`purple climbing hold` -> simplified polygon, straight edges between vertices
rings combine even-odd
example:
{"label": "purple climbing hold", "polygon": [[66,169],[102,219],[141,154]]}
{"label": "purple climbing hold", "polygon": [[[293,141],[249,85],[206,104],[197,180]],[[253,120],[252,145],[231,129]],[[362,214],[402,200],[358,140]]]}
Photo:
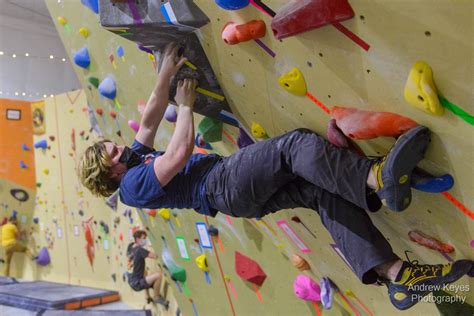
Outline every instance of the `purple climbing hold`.
{"label": "purple climbing hold", "polygon": [[166,109],[165,114],[164,116],[166,120],[172,123],[175,123],[177,120],[177,114],[175,106],[173,104],[169,104]]}
{"label": "purple climbing hold", "polygon": [[249,136],[245,130],[240,127],[239,128],[239,135],[237,141],[238,148],[241,149],[255,143],[253,139]]}
{"label": "purple climbing hold", "polygon": [[321,302],[322,304],[324,309],[331,309],[332,305],[333,295],[333,290],[331,286],[331,282],[329,278],[327,277],[323,277],[320,282],[321,294],[320,293]]}
{"label": "purple climbing hold", "polygon": [[47,248],[45,247],[43,247],[38,254],[38,255],[36,258],[36,262],[38,265],[45,266],[49,264],[51,262],[49,253]]}

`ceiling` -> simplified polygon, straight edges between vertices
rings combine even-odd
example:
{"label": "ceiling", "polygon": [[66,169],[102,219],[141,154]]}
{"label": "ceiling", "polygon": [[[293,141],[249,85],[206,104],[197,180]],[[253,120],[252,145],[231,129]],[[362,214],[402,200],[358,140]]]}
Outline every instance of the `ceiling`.
{"label": "ceiling", "polygon": [[58,94],[77,89],[81,87],[57,32],[44,0],[0,0],[0,98],[28,100],[28,101],[42,99],[53,94]]}

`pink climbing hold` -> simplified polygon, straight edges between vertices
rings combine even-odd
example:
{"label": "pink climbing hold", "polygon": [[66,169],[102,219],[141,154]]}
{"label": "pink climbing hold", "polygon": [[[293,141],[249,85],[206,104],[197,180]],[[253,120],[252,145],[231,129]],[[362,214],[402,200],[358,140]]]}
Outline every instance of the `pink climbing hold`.
{"label": "pink climbing hold", "polygon": [[321,291],[320,286],[313,280],[307,276],[299,274],[296,278],[293,284],[294,292],[296,296],[303,300],[316,302],[320,301],[320,297]]}
{"label": "pink climbing hold", "polygon": [[474,240],[471,240],[470,245],[473,249],[474,247]]}
{"label": "pink climbing hold", "polygon": [[366,111],[355,108],[350,108],[334,106],[331,111],[331,117],[336,120],[337,127],[347,136],[353,139],[373,139],[381,136],[390,137],[397,137],[414,127],[418,125],[415,121],[397,114],[389,112],[376,112]]}
{"label": "pink climbing hold", "polygon": [[362,156],[366,156],[363,151],[356,143],[352,141],[348,138],[344,134],[338,127],[335,119],[331,119],[328,124],[327,131],[327,137],[330,143],[340,148],[346,148]]}
{"label": "pink climbing hold", "polygon": [[129,127],[133,129],[136,132],[138,132],[140,127],[139,123],[133,120],[129,120],[128,123]]}

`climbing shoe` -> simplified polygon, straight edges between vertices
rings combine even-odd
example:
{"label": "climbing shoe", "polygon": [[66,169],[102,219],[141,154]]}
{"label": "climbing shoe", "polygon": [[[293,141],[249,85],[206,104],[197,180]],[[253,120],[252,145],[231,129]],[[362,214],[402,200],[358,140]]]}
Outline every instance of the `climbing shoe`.
{"label": "climbing shoe", "polygon": [[162,305],[167,311],[169,307],[169,301],[164,298],[165,297],[160,296],[154,299],[154,303]]}
{"label": "climbing shoe", "polygon": [[383,204],[394,211],[403,211],[408,207],[411,201],[411,197],[410,180],[412,171],[423,157],[430,140],[430,133],[429,129],[423,126],[416,126],[400,136],[392,147],[387,155],[377,161],[371,166],[377,181],[377,185],[376,192]]}
{"label": "climbing shoe", "polygon": [[434,291],[443,290],[444,286],[457,280],[469,273],[473,266],[473,260],[460,260],[444,265],[420,265],[416,260],[412,261],[404,262],[402,267],[395,281],[391,282],[386,282],[390,299],[393,305],[400,310],[405,310],[411,307],[420,301],[425,296]]}

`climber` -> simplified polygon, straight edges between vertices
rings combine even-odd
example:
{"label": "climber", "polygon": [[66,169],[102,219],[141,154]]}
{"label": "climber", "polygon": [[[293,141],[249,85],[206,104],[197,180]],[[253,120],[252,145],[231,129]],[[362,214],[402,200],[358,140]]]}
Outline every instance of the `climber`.
{"label": "climber", "polygon": [[23,245],[19,242],[19,233],[18,224],[16,216],[11,216],[6,224],[3,225],[1,230],[2,242],[2,247],[4,248],[5,260],[4,275],[8,277],[10,276],[10,267],[12,259],[14,253],[24,253],[32,259],[36,259],[31,250],[27,247]]}
{"label": "climber", "polygon": [[179,109],[175,130],[165,151],[157,151],[153,149],[156,132],[168,104],[169,82],[183,64],[184,57],[177,58],[177,47],[170,46],[165,50],[162,67],[142,118],[140,128],[130,149],[107,140],[100,141],[87,149],[80,160],[78,173],[82,183],[95,195],[107,196],[119,189],[120,199],[125,204],[134,207],[154,209],[161,208],[191,208],[204,215],[215,216],[219,212],[235,217],[258,218],[281,210],[302,207],[309,208],[318,212],[322,221],[362,282],[369,285],[381,279],[387,284],[391,301],[399,309],[408,309],[430,292],[423,285],[441,285],[456,281],[472,268],[472,260],[461,260],[445,265],[421,265],[414,261],[403,261],[393,252],[389,243],[371,221],[365,210],[375,212],[381,208],[382,202],[393,211],[401,211],[407,208],[411,201],[410,179],[412,170],[423,157],[430,140],[430,133],[427,127],[417,126],[401,135],[386,156],[375,161],[332,145],[322,137],[307,129],[298,129],[277,137],[245,147],[228,157],[213,155],[192,154],[194,146],[194,127],[192,111],[195,99],[195,82],[187,79],[178,83],[175,99]]}
{"label": "climber", "polygon": [[[147,299],[147,303],[152,301],[162,305],[167,309],[168,309],[169,302],[163,298],[160,293],[160,289],[163,275],[163,270],[146,275],[145,270],[146,265],[145,260],[146,258],[155,259],[159,258],[156,254],[144,248],[147,246],[147,233],[143,230],[137,230],[133,235],[134,241],[127,246],[127,257],[129,261],[129,268],[133,268],[132,273],[128,273],[128,282],[131,288],[135,291],[140,291],[145,290],[145,294]],[[155,297],[152,299],[149,292],[149,288],[153,288]]]}

